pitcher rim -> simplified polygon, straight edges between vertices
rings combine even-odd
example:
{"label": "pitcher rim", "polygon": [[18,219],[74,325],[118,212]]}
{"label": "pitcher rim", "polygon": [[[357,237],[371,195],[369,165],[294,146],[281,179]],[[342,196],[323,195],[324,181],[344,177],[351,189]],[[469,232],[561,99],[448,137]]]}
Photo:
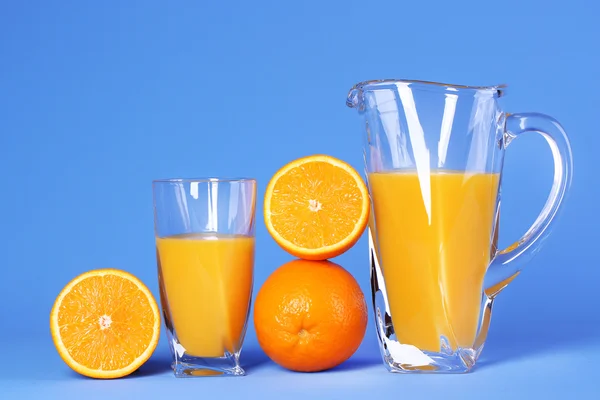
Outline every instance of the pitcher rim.
{"label": "pitcher rim", "polygon": [[410,79],[398,79],[388,78],[390,79],[368,80],[360,82],[354,85],[352,89],[359,89],[363,90],[368,86],[374,86],[397,83],[403,83],[437,87],[440,88],[459,90],[493,91],[497,93],[498,97],[502,96],[505,93],[507,85],[505,84],[501,84],[486,86],[464,85],[433,81]]}

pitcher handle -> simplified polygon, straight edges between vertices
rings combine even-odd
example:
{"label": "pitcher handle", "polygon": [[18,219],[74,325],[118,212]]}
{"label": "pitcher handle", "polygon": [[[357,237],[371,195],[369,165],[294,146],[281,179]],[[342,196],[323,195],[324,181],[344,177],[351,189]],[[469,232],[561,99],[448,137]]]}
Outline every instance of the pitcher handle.
{"label": "pitcher handle", "polygon": [[[490,297],[494,297],[516,277],[523,268],[526,262],[539,251],[544,240],[550,232],[550,225],[561,208],[563,200],[571,184],[573,167],[571,147],[565,131],[558,121],[547,115],[536,113],[521,113],[507,116],[505,123],[504,144],[505,149],[516,137],[526,132],[536,132],[542,135],[550,146],[554,163],[554,177],[552,187],[547,200],[541,212],[535,221],[522,238],[507,248],[496,253],[486,273],[484,286],[486,294]],[[498,222],[495,227],[498,229]]]}

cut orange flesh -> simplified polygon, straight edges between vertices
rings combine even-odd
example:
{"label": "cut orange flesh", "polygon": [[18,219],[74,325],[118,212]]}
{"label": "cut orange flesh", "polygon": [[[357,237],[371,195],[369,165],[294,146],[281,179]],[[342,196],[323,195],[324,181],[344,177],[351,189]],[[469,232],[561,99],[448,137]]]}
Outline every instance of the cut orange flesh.
{"label": "cut orange flesh", "polygon": [[266,190],[264,205],[264,216],[267,229],[276,242],[285,250],[296,257],[312,260],[322,260],[335,257],[345,252],[355,244],[365,229],[369,217],[370,201],[366,186],[360,175],[348,164],[336,158],[324,155],[315,155],[298,159],[284,166],[271,179]]}
{"label": "cut orange flesh", "polygon": [[127,272],[111,269],[104,269],[86,272],[72,280],[61,292],[57,298],[51,311],[50,324],[53,341],[61,357],[67,365],[77,372],[88,377],[109,379],[122,377],[135,371],[151,356],[158,342],[160,330],[160,314],[155,300],[148,288],[138,279]]}

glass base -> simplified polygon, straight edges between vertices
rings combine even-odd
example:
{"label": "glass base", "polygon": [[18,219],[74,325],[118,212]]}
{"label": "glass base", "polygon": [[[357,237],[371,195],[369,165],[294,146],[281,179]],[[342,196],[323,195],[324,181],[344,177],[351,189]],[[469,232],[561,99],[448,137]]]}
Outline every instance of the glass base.
{"label": "glass base", "polygon": [[241,376],[245,375],[245,371],[239,364],[238,358],[234,355],[230,355],[216,358],[205,358],[189,356],[184,354],[182,357],[177,357],[175,361],[171,365],[176,377],[183,378],[206,376]]}
{"label": "glass base", "polygon": [[233,354],[227,351],[220,357],[198,357],[188,354],[185,348],[177,339],[169,319],[165,316],[170,350],[173,357],[173,361],[171,365],[175,376],[179,378],[184,378],[210,376],[241,376],[245,375],[244,369],[240,366],[239,359],[241,349]]}
{"label": "glass base", "polygon": [[[400,354],[393,354],[389,351],[390,345],[382,347],[382,355],[385,366],[390,372],[397,373],[467,373],[472,369],[475,364],[476,358],[473,351],[469,349],[459,349],[455,352],[450,354],[442,353],[435,353],[419,350],[413,346],[402,345],[398,342],[394,341],[398,346],[396,349],[404,347],[408,347],[408,351],[401,351]],[[413,352],[417,350],[420,354]]]}

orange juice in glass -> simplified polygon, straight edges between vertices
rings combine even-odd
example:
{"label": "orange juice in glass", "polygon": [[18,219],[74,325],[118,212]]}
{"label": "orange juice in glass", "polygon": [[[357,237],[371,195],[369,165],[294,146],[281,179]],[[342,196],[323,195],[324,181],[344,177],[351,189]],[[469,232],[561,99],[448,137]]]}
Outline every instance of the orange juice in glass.
{"label": "orange juice in glass", "polygon": [[241,375],[245,373],[239,364],[239,357],[245,333],[252,291],[255,241],[254,236],[254,223],[256,183],[253,179],[215,179],[192,180],[162,180],[154,182],[156,246],[161,301],[173,359],[173,368],[176,376]]}

